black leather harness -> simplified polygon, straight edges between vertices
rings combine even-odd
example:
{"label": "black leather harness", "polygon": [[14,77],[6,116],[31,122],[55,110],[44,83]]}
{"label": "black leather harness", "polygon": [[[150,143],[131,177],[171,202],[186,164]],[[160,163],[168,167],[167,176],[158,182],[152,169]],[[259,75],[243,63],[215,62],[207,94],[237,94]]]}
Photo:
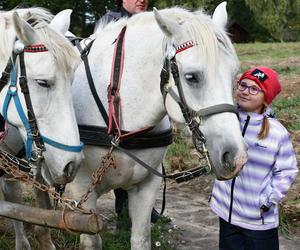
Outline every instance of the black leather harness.
{"label": "black leather harness", "polygon": [[[131,132],[121,130],[122,135],[130,134],[130,136],[125,136],[119,141],[119,146],[126,149],[142,149],[156,147],[161,147],[170,145],[173,141],[173,134],[171,128],[166,130],[154,133],[150,131],[154,128],[150,128],[143,131],[139,131],[135,133],[131,134]],[[93,126],[89,125],[83,125],[78,125],[80,134],[81,141],[83,141],[85,145],[106,146],[112,146],[111,142],[114,138],[114,134],[108,134],[108,127]],[[105,109],[103,104],[98,95],[95,87],[92,75],[90,69],[88,59],[88,55],[94,41],[93,39],[83,50],[80,45],[80,40],[75,40],[75,44],[81,54],[81,58],[84,63],[86,74],[90,89],[99,111],[101,114],[107,126],[109,126],[109,117]],[[117,49],[115,59],[114,65],[120,65],[122,49]],[[118,41],[119,44],[116,44],[117,48],[123,47],[122,46],[124,35],[126,29],[123,28],[121,34],[120,32],[121,37]],[[120,72],[120,66],[114,68],[114,79],[118,79]],[[117,87],[118,82],[114,82],[111,91],[114,95],[115,94]],[[110,130],[115,133],[115,123],[114,128]]]}

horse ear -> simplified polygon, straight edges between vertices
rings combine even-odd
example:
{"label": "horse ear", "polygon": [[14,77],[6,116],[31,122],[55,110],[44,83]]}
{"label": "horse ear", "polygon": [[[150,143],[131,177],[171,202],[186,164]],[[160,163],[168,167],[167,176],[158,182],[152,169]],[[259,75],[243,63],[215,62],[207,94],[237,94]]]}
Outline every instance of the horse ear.
{"label": "horse ear", "polygon": [[221,3],[216,7],[216,8],[213,14],[212,21],[220,27],[224,29],[226,27],[228,19],[228,17],[226,9],[227,2],[225,1]]}
{"label": "horse ear", "polygon": [[156,8],[154,6],[153,10],[155,19],[158,24],[160,28],[164,33],[165,35],[169,37],[173,37],[177,35],[181,29],[180,25],[176,22],[160,14]]}
{"label": "horse ear", "polygon": [[36,43],[38,40],[38,36],[32,26],[19,16],[17,12],[15,11],[13,14],[13,22],[17,35],[17,37],[21,40],[24,45],[30,45]]}
{"label": "horse ear", "polygon": [[58,13],[53,19],[50,24],[50,27],[54,30],[60,32],[61,34],[65,34],[68,30],[70,25],[70,18],[72,11],[71,9],[67,9]]}

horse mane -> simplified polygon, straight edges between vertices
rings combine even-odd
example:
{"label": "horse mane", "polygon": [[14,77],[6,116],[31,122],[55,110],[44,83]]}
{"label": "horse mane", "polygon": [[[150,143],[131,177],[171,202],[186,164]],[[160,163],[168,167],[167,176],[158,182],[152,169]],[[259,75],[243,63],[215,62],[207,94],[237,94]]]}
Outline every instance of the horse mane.
{"label": "horse mane", "polygon": [[72,45],[66,40],[62,34],[59,34],[49,27],[48,25],[51,21],[53,19],[53,15],[47,10],[43,8],[38,7],[34,8],[16,9],[9,11],[0,11],[0,34],[4,34],[0,36],[0,57],[8,59],[11,55],[16,37],[16,33],[13,26],[13,16],[14,10],[25,20],[31,24],[34,28],[42,43],[46,46],[48,50],[53,56],[55,61],[62,70],[67,74],[70,70],[74,70],[79,62],[79,57]]}
{"label": "horse mane", "polygon": [[[216,67],[220,58],[220,50],[226,53],[231,59],[233,64],[237,70],[239,65],[236,53],[234,48],[225,30],[219,27],[213,23],[211,17],[200,10],[194,12],[178,7],[167,8],[159,11],[166,16],[180,24],[188,33],[193,41],[198,44],[197,48],[199,49],[202,56],[207,63],[206,67],[213,72]],[[128,26],[138,24],[145,24],[153,22],[153,12],[144,12],[135,15],[129,19],[127,24]],[[173,43],[177,46],[180,45],[180,41],[171,40],[164,36],[162,46],[163,54],[168,43]]]}

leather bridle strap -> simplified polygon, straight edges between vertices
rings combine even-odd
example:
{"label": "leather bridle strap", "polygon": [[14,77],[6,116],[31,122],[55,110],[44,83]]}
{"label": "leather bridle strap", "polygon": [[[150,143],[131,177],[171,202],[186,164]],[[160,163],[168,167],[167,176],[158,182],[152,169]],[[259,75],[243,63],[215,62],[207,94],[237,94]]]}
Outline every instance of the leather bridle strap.
{"label": "leather bridle strap", "polygon": [[[181,46],[180,44],[176,49],[174,45],[168,48],[165,59],[163,67],[161,73],[161,80],[160,87],[165,103],[167,94],[169,94],[178,104],[180,108],[185,121],[192,133],[192,137],[194,145],[197,150],[204,155],[207,160],[210,170],[212,164],[210,160],[208,151],[205,144],[206,143],[206,139],[201,131],[199,127],[202,119],[206,117],[224,112],[231,112],[237,114],[237,110],[236,107],[230,104],[219,104],[202,109],[196,111],[189,107],[186,101],[180,79],[179,72],[175,56],[179,53],[196,45],[196,44],[190,41],[185,43]],[[168,86],[170,75],[170,68],[172,73],[173,78],[178,91],[178,96],[172,88],[173,87]]]}
{"label": "leather bridle strap", "polygon": [[182,86],[179,75],[178,67],[175,59],[174,57],[171,61],[171,69],[175,84],[178,90],[179,95],[179,97],[171,87],[167,91],[178,104],[183,107],[185,113],[186,112],[190,112],[191,117],[200,117],[201,119],[215,114],[226,112],[231,112],[237,114],[238,114],[237,109],[234,105],[228,104],[219,104],[195,111],[189,107],[188,107],[184,94],[182,87]]}
{"label": "leather bridle strap", "polygon": [[83,60],[85,68],[86,75],[89,85],[91,92],[98,108],[98,109],[102,116],[107,126],[108,126],[109,122],[108,116],[103,104],[100,99],[98,94],[97,93],[92,75],[90,70],[88,58],[88,55],[94,41],[93,39],[83,50],[80,45],[80,42],[77,38],[75,41],[75,44],[79,51],[81,55],[81,59]]}
{"label": "leather bridle strap", "polygon": [[2,90],[6,85],[7,84],[10,77],[10,73],[13,67],[13,64],[16,60],[16,56],[17,56],[14,52],[12,56],[13,57],[10,57],[4,70],[2,73],[0,80],[0,93]]}
{"label": "leather bridle strap", "polygon": [[[23,124],[26,131],[27,136],[26,145],[26,158],[31,161],[36,162],[43,159],[43,151],[45,151],[44,143],[48,144],[52,146],[66,151],[75,152],[81,152],[83,148],[83,143],[77,146],[73,146],[60,143],[40,134],[38,127],[31,100],[30,95],[27,79],[24,58],[24,51],[31,53],[36,53],[48,51],[46,47],[41,44],[26,46],[23,51],[17,54],[13,52],[12,56],[9,60],[1,78],[1,91],[5,85],[8,84],[8,80],[10,79],[10,83],[8,87],[7,93],[4,100],[3,107],[3,116],[6,121],[8,121],[7,115],[10,102],[13,99],[19,116]],[[27,111],[27,118],[23,108],[21,102],[19,98],[17,84],[17,77],[18,79],[16,60],[17,56],[19,56],[20,72],[19,83],[22,93],[23,93]],[[36,145],[36,150],[32,151],[33,141]],[[9,77],[6,76],[9,71]]]}
{"label": "leather bridle strap", "polygon": [[19,54],[20,66],[20,72],[21,74],[19,78],[19,83],[26,103],[27,111],[28,122],[31,130],[31,134],[32,138],[35,143],[37,148],[42,152],[46,150],[45,149],[44,143],[39,130],[38,127],[36,117],[33,108],[30,96],[29,89],[27,82],[27,78],[25,65],[24,58],[24,52],[23,52]]}

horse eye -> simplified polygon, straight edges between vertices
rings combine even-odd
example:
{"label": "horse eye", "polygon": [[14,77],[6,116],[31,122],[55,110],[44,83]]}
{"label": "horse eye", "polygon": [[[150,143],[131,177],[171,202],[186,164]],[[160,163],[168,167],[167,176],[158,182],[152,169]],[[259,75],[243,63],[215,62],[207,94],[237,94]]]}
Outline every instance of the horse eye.
{"label": "horse eye", "polygon": [[193,83],[197,83],[198,82],[198,78],[196,74],[190,73],[184,75],[186,80],[189,82]]}
{"label": "horse eye", "polygon": [[47,80],[37,79],[34,81],[38,82],[36,83],[42,87],[46,88],[50,88],[50,85]]}
{"label": "horse eye", "polygon": [[191,72],[184,74],[185,79],[187,82],[187,84],[194,88],[198,88],[200,87],[200,83],[203,82],[204,78],[204,76],[202,72],[194,71],[196,72]]}

